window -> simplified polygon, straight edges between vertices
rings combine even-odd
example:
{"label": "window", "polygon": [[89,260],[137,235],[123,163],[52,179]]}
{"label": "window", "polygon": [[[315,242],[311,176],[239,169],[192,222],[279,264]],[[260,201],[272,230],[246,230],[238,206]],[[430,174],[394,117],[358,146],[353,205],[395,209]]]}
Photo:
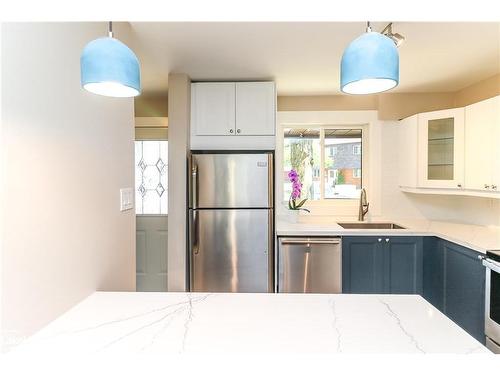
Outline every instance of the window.
{"label": "window", "polygon": [[337,150],[338,149],[334,146],[332,146],[328,148],[329,150],[328,154],[331,158],[332,157],[336,154]]}
{"label": "window", "polygon": [[301,198],[307,198],[311,200],[332,199],[353,199],[359,197],[359,192],[362,187],[362,130],[358,128],[345,129],[335,128],[314,127],[310,128],[284,128],[284,168],[283,172],[284,186],[284,201],[288,200],[291,193],[291,186],[287,174],[292,169],[296,169],[303,185]]}
{"label": "window", "polygon": [[311,200],[315,200],[320,199],[320,135],[319,129],[285,129],[284,138],[284,200],[288,200],[292,191],[292,187],[287,175],[291,169],[295,169],[299,175],[302,185],[302,198],[307,198]]}
{"label": "window", "polygon": [[168,141],[148,140],[135,141],[135,190],[136,214],[166,215],[168,212]]}

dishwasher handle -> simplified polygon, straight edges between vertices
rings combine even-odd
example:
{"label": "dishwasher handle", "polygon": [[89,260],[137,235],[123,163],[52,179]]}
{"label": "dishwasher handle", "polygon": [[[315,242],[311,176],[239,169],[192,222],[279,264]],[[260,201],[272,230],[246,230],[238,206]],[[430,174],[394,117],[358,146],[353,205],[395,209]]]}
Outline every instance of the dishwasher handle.
{"label": "dishwasher handle", "polygon": [[311,245],[316,244],[340,244],[340,239],[282,239],[280,244],[295,244],[302,245],[307,244]]}

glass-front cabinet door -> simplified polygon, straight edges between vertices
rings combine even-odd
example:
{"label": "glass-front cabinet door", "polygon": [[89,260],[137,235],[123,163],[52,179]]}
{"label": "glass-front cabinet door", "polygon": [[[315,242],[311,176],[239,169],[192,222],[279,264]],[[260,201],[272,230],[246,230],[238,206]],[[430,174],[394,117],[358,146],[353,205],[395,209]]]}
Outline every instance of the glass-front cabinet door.
{"label": "glass-front cabinet door", "polygon": [[464,169],[464,108],[447,110],[424,113],[418,115],[418,129],[419,133],[418,146],[418,183],[420,187],[435,188],[449,188],[460,189],[463,187]]}

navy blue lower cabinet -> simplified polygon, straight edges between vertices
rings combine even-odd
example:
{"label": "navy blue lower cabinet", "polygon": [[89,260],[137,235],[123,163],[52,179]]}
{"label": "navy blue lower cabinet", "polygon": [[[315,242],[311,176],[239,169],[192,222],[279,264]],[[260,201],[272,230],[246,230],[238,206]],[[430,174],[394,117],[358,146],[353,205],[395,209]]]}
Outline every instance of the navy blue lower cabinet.
{"label": "navy blue lower cabinet", "polygon": [[423,237],[423,297],[434,306],[442,312],[444,312],[444,248],[442,245],[442,241],[434,237]]}
{"label": "navy blue lower cabinet", "polygon": [[484,328],[484,311],[485,301],[484,296],[485,290],[485,271],[477,252],[453,243],[442,241],[442,245],[444,253],[444,313],[457,324],[483,344],[485,343]]}
{"label": "navy blue lower cabinet", "polygon": [[342,238],[342,289],[343,293],[364,294],[383,293],[383,246],[380,237],[364,236],[351,236]]}
{"label": "navy blue lower cabinet", "polygon": [[369,293],[422,294],[422,238],[406,236],[349,236],[342,238],[342,280],[344,293]]}
{"label": "navy blue lower cabinet", "polygon": [[383,237],[384,251],[384,292],[392,294],[423,294],[423,254],[423,237],[401,236],[391,236],[389,237]]}
{"label": "navy blue lower cabinet", "polygon": [[483,344],[485,343],[484,330],[484,316],[485,270],[479,258],[480,253],[453,243],[433,237],[424,239],[424,288],[423,297],[441,311],[458,325]]}

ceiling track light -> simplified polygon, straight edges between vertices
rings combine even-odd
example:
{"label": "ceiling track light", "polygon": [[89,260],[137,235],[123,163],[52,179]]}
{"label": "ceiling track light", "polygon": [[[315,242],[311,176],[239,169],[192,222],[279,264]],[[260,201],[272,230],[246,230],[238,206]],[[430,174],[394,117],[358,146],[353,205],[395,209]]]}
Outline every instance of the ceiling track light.
{"label": "ceiling track light", "polygon": [[381,34],[385,35],[391,39],[395,43],[397,47],[399,47],[403,44],[405,40],[404,36],[398,33],[393,33],[392,28],[393,23],[391,22],[382,30]]}

